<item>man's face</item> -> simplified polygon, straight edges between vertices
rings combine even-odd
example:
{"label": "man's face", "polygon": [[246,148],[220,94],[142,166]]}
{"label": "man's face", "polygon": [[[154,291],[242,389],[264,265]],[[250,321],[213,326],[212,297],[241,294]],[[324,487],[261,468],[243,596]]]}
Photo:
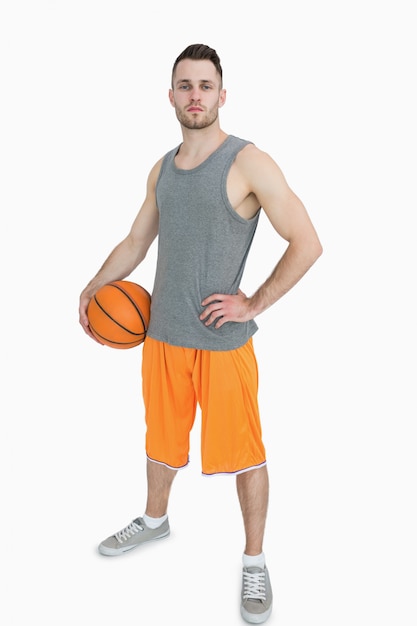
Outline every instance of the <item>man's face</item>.
{"label": "man's face", "polygon": [[225,103],[226,92],[221,87],[221,80],[212,62],[208,60],[197,60],[185,59],[178,63],[173,78],[173,86],[169,93],[170,102],[175,109],[177,117],[182,126],[188,129],[203,129],[213,124],[218,119],[218,109]]}

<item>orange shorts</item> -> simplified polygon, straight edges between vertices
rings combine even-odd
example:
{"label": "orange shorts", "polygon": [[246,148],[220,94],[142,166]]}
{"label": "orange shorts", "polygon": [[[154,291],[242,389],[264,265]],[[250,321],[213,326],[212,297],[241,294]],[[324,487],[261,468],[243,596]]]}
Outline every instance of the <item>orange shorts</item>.
{"label": "orange shorts", "polygon": [[142,371],[143,393],[146,415],[146,452],[149,459],[175,469],[182,468],[189,463],[190,433],[194,423],[198,401],[201,410],[201,458],[203,474],[238,473],[257,468],[266,464],[257,399],[258,389],[258,369],[251,338],[243,347],[229,351],[212,351],[178,347],[147,337],[143,345]]}

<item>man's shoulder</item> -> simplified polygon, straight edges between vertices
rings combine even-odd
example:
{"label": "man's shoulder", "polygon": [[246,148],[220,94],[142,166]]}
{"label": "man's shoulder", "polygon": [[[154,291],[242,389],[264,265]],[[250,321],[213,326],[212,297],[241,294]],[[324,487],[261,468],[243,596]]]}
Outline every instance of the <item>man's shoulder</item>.
{"label": "man's shoulder", "polygon": [[171,158],[172,160],[177,153],[180,147],[180,145],[175,146],[175,147],[170,149],[162,155],[154,165],[151,171],[155,170],[159,171],[164,163],[165,162]]}
{"label": "man's shoulder", "polygon": [[254,144],[247,144],[238,154],[235,161],[236,170],[252,192],[256,195],[266,186],[270,188],[283,184],[284,180],[281,169],[273,158],[265,151],[259,148]]}
{"label": "man's shoulder", "polygon": [[263,162],[271,160],[271,157],[264,151],[259,148],[252,142],[248,142],[242,148],[237,155],[236,160],[236,165],[244,167],[252,167],[258,163],[262,165]]}

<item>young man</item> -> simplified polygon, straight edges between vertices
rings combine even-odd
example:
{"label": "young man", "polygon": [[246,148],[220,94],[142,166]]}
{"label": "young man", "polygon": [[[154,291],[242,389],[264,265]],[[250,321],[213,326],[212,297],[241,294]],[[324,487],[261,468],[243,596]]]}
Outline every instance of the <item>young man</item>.
{"label": "young man", "polygon": [[[272,611],[272,592],[263,550],[269,483],[257,401],[257,367],[251,338],[257,329],[254,318],[273,304],[294,286],[322,253],[321,244],[303,204],[290,188],[276,162],[250,142],[225,133],[219,126],[218,110],[225,104],[226,92],[222,84],[222,68],[216,51],[201,43],[186,48],[174,62],[169,98],[181,127],[183,142],[156,163],[149,174],[146,197],[127,237],[118,244],[80,296],[80,322],[87,334],[93,337],[88,326],[87,309],[91,297],[104,284],[125,278],[141,263],[154,239],[158,236],[158,255],[149,328],[143,347],[142,364],[143,392],[146,415],[146,443],[148,491],[145,513],[100,544],[99,551],[106,555],[118,555],[152,539],[167,537],[170,533],[167,511],[171,485],[178,470],[188,463],[189,439],[198,401],[202,417],[202,472],[209,475],[221,473],[235,475],[246,540],[243,556],[241,615],[250,623],[261,623],[267,620]],[[264,210],[276,232],[288,242],[285,252],[266,281],[248,298],[239,288],[246,260],[259,218],[260,210]]]}

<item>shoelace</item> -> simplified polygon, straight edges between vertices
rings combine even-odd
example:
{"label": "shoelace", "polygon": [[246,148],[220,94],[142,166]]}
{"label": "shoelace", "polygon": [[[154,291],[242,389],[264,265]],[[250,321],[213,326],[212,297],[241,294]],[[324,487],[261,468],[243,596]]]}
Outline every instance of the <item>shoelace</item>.
{"label": "shoelace", "polygon": [[119,543],[122,543],[139,532],[144,530],[143,526],[139,525],[134,521],[127,526],[123,529],[117,532],[115,535],[116,538]]}
{"label": "shoelace", "polygon": [[265,572],[258,572],[254,573],[243,571],[243,599],[266,600],[265,577]]}

